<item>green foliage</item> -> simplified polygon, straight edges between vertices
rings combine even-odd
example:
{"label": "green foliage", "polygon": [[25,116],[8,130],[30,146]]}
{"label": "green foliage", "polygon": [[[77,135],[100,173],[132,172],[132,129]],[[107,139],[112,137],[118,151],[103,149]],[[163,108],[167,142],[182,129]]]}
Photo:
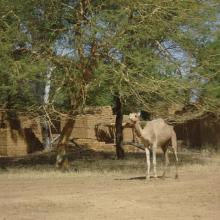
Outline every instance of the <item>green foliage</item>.
{"label": "green foliage", "polygon": [[[25,109],[33,105],[39,104],[39,94],[36,87],[37,82],[39,84],[41,80],[44,80],[44,76],[41,74],[46,68],[46,63],[42,59],[34,57],[29,50],[28,45],[30,41],[28,35],[22,31],[20,20],[16,14],[12,11],[8,11],[7,13],[3,14],[4,10],[2,10],[0,17],[1,17],[0,24],[0,67],[0,78],[1,82],[0,87],[0,104],[7,104],[8,107],[13,108]],[[3,9],[8,8],[4,5]]]}
{"label": "green foliage", "polygon": [[[122,0],[118,1],[62,0],[17,0],[13,1],[1,0],[0,5],[0,81],[0,104],[7,103],[10,107],[27,110],[32,106],[42,106],[42,96],[47,77],[47,72],[50,67],[54,68],[51,78],[50,105],[59,111],[80,110],[86,105],[113,105],[113,94],[119,94],[126,111],[131,110],[144,109],[158,114],[164,113],[169,106],[177,103],[184,105],[190,103],[191,89],[200,91],[200,106],[206,102],[206,106],[219,99],[219,85],[218,66],[219,42],[217,36],[218,32],[212,28],[218,26],[217,17],[219,5],[218,0],[200,1],[195,0],[189,1],[171,0],[140,0],[134,1]],[[163,45],[169,41],[173,51],[180,48],[190,62],[186,64],[187,68],[182,66],[182,60],[174,57],[179,52],[172,52]]]}

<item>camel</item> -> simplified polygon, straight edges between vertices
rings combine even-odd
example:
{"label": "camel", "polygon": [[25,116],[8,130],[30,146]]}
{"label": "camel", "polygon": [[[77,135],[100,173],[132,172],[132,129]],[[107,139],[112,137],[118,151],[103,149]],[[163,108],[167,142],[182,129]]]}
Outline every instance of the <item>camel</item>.
{"label": "camel", "polygon": [[165,177],[166,172],[169,164],[168,149],[170,144],[171,144],[171,148],[173,153],[175,157],[176,173],[175,177],[178,178],[178,169],[177,164],[178,166],[177,145],[177,141],[176,134],[173,127],[173,126],[168,125],[162,118],[152,120],[147,122],[147,123],[142,130],[142,128],[140,124],[140,113],[129,113],[129,118],[131,122],[135,129],[135,131],[137,135],[141,140],[144,146],[146,154],[146,161],[147,165],[146,178],[147,180],[150,179],[150,150],[152,150],[153,160],[154,177],[157,178],[156,161],[156,153],[157,147],[161,147],[162,150],[164,154],[165,160],[165,168],[162,177]]}

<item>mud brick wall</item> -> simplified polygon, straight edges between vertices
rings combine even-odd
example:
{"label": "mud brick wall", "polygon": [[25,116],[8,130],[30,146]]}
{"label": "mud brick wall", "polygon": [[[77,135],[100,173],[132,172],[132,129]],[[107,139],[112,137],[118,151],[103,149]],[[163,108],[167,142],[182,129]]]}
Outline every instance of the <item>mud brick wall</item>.
{"label": "mud brick wall", "polygon": [[[96,130],[100,129],[103,123],[114,123],[115,119],[115,117],[112,113],[111,107],[109,107],[103,108],[105,107],[101,108],[94,109],[94,111],[89,113],[90,114],[79,115],[76,117],[74,126],[72,132],[71,137],[77,139],[88,139],[97,140],[98,131]],[[62,119],[61,122],[61,129],[63,128],[67,120],[68,119]],[[106,129],[107,133],[108,129]]]}
{"label": "mud brick wall", "polygon": [[28,152],[27,145],[24,138],[24,134],[23,131],[19,131],[14,129],[7,128],[7,156],[17,156],[26,155]]}
{"label": "mud brick wall", "polygon": [[18,116],[18,115],[14,118],[12,118],[4,121],[5,125],[5,128],[1,128],[0,131],[0,155],[7,156],[19,156],[28,154],[38,150],[42,150],[42,137],[41,130],[40,121],[36,119],[31,119],[26,116]]}
{"label": "mud brick wall", "polygon": [[[114,129],[115,119],[115,115],[113,115],[111,107],[103,107],[97,109],[99,110],[95,110],[89,114],[82,115],[78,115],[75,120],[75,123],[72,132],[71,137],[77,139],[90,139],[97,140],[101,142],[112,143],[114,142],[114,135],[115,131]],[[124,136],[124,140],[127,141],[131,141],[133,140],[133,136],[131,128],[124,128],[123,134]],[[68,119],[62,119],[61,122],[61,129],[63,128],[67,120]],[[128,117],[126,114],[124,117],[124,122],[128,121]]]}
{"label": "mud brick wall", "polygon": [[178,140],[182,140],[184,144],[193,148],[200,148],[206,146],[212,146],[216,147],[220,145],[220,120],[213,114],[211,114],[206,117],[199,119],[190,120],[182,124],[178,124],[175,126],[175,130],[177,134],[177,138]]}
{"label": "mud brick wall", "polygon": [[15,156],[26,155],[27,153],[27,145],[21,132],[14,129],[11,129],[7,127],[8,128],[0,129],[0,155],[3,156]]}
{"label": "mud brick wall", "polygon": [[5,155],[3,156],[7,155],[7,129],[1,128],[0,129],[0,155]]}
{"label": "mud brick wall", "polygon": [[[39,139],[40,142],[42,142],[42,133],[41,128],[40,119],[36,118],[35,119],[31,119],[27,117],[23,117],[25,116],[21,117],[20,118],[21,122],[22,120],[22,128],[23,128],[25,133],[29,133],[32,131],[34,134],[35,138]],[[29,134],[25,134],[27,135]],[[29,129],[29,132],[28,131]]]}
{"label": "mud brick wall", "polygon": [[[115,116],[112,111],[111,107],[105,107],[87,108],[85,114],[76,117],[74,126],[72,130],[71,137],[75,139],[79,144],[83,144],[95,150],[102,151],[115,151],[114,141],[115,131],[114,125],[115,121]],[[13,156],[25,155],[29,153],[43,149],[42,142],[42,134],[40,120],[38,119],[33,119],[26,116],[18,115],[14,119],[9,121],[5,121],[6,128],[0,128],[0,155]],[[124,128],[123,134],[124,136],[124,141],[133,141],[133,136],[131,128]],[[57,136],[56,132],[62,130],[66,122],[68,120],[64,118],[60,120],[59,129],[54,130],[53,136]],[[125,149],[130,151],[134,151],[137,149],[133,147],[126,146]],[[128,120],[128,116],[124,116],[124,122]]]}
{"label": "mud brick wall", "polygon": [[[90,148],[100,151],[115,151],[114,141],[115,131],[115,126],[114,128],[115,120],[115,116],[112,111],[111,107],[104,107],[98,108],[89,109],[88,113],[83,115],[79,115],[76,117],[74,126],[71,134],[71,138],[74,138],[77,143],[86,145]],[[131,128],[124,128],[123,135],[124,141],[133,141],[133,134]],[[133,146],[129,147],[130,146],[125,146],[125,151],[138,151]],[[67,120],[68,119],[61,119],[61,129],[63,128]],[[128,116],[124,114],[124,122],[128,121]]]}

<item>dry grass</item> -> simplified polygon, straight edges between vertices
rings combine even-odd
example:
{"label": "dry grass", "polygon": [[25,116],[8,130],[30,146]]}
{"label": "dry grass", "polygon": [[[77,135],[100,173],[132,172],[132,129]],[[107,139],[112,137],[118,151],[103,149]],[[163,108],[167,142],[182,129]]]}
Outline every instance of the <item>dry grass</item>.
{"label": "dry grass", "polygon": [[[145,154],[138,154],[128,154],[126,159],[122,160],[115,160],[113,155],[110,155],[108,159],[87,158],[70,161],[70,169],[68,172],[64,172],[55,169],[53,165],[49,164],[44,164],[28,165],[30,164],[21,165],[17,164],[14,166],[6,167],[8,168],[0,170],[0,174],[8,178],[15,176],[22,178],[25,177],[32,178],[65,177],[95,176],[117,175],[116,176],[131,174],[134,175],[145,175],[146,164],[145,163]],[[220,160],[218,155],[213,155],[205,156],[199,153],[186,152],[179,155],[180,160],[179,167],[180,172],[183,171],[194,172],[199,171],[208,172],[212,169],[218,169],[220,164]],[[160,153],[158,156],[158,172],[162,174],[163,168],[163,157]],[[170,155],[171,162],[170,171],[171,174],[174,173],[174,164],[172,159],[172,155]]]}

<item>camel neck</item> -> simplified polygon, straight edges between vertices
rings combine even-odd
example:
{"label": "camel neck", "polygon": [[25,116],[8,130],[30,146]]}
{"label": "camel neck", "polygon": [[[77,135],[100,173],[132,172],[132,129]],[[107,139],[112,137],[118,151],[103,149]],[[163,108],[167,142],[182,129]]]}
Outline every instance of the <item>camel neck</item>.
{"label": "camel neck", "polygon": [[135,128],[138,136],[141,137],[142,137],[142,129],[140,125],[140,123],[138,120],[135,124]]}

